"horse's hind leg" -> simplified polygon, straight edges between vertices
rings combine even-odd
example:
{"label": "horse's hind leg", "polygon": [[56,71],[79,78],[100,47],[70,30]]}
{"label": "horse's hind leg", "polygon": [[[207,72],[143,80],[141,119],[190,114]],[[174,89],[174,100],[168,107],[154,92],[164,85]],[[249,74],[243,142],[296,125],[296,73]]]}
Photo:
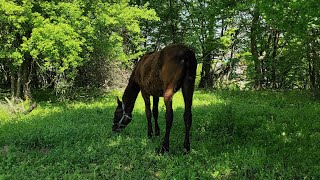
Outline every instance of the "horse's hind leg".
{"label": "horse's hind leg", "polygon": [[147,119],[147,127],[148,131],[147,133],[149,138],[151,138],[153,133],[152,126],[151,118],[152,118],[151,110],[150,105],[150,96],[144,93],[142,93],[143,98],[145,103],[145,111]]}
{"label": "horse's hind leg", "polygon": [[155,135],[158,136],[160,135],[160,129],[158,123],[158,113],[159,115],[158,110],[159,97],[157,97],[153,96],[153,107],[152,111],[155,122]]}
{"label": "horse's hind leg", "polygon": [[169,151],[169,138],[172,125],[173,120],[173,116],[172,101],[171,99],[167,99],[169,100],[165,100],[166,112],[165,117],[166,115],[166,127],[165,136],[163,142],[161,150],[160,148],[160,153],[167,152]]}
{"label": "horse's hind leg", "polygon": [[185,102],[184,122],[185,124],[185,132],[184,149],[185,153],[189,152],[190,150],[190,131],[192,123],[192,111],[191,113],[193,95],[194,91],[194,87],[195,77],[193,76],[189,76],[188,72],[187,75],[183,83],[182,88],[183,97]]}

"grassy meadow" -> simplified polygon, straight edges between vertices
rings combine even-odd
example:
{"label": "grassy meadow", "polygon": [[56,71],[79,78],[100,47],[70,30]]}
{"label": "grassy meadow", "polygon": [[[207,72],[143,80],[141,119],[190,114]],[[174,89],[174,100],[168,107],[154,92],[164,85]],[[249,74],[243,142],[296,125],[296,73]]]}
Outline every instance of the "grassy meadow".
{"label": "grassy meadow", "polygon": [[165,108],[161,98],[159,108],[159,120],[161,131],[160,137],[147,138],[147,126],[143,100],[139,94],[133,114],[133,120],[125,130],[118,134],[111,132],[112,120],[116,102],[114,97],[121,96],[121,92],[106,93],[64,102],[55,101],[50,94],[38,99],[38,107],[28,115],[12,115],[7,112],[4,105],[0,105],[0,179],[52,179],[56,178],[71,179],[219,179],[320,179],[320,103],[311,100],[309,94],[300,92],[280,92],[220,91],[205,92],[196,90],[194,97],[193,110],[193,124],[191,132],[191,152],[187,155],[183,155],[184,125],[182,116],[184,105],[182,96],[180,92],[175,95],[173,100],[174,110],[174,121],[170,139],[170,154],[157,155],[154,150],[160,146],[165,128],[164,114]]}

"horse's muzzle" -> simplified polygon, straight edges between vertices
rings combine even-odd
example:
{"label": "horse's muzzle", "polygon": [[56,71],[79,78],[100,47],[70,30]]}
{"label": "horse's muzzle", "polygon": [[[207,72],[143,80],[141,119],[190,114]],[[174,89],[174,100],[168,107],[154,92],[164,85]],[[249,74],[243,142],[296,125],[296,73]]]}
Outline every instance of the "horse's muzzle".
{"label": "horse's muzzle", "polygon": [[122,127],[116,124],[114,124],[112,128],[112,131],[116,133],[120,132],[125,128],[123,127]]}

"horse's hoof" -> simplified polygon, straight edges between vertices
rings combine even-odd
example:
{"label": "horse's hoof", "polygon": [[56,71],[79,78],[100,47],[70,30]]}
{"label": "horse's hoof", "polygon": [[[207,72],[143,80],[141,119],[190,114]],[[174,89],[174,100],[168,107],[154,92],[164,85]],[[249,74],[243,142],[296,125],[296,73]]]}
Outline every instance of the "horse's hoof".
{"label": "horse's hoof", "polygon": [[183,150],[183,154],[186,155],[190,153],[190,147],[189,149],[185,148]]}
{"label": "horse's hoof", "polygon": [[148,139],[152,139],[153,134],[152,136],[152,134],[149,134],[147,135]]}
{"label": "horse's hoof", "polygon": [[113,134],[117,134],[121,132],[123,130],[119,128],[118,129],[112,130]]}
{"label": "horse's hoof", "polygon": [[156,151],[157,153],[162,155],[167,154],[169,153],[169,149],[162,146],[162,147],[156,149]]}

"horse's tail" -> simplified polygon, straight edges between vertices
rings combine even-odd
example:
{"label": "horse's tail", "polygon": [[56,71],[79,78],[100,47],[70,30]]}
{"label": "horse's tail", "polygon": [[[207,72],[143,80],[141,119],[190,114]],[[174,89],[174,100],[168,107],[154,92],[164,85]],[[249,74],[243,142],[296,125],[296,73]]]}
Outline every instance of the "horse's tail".
{"label": "horse's tail", "polygon": [[178,52],[170,65],[171,68],[168,68],[169,73],[165,74],[169,76],[165,79],[170,79],[170,80],[166,86],[166,88],[163,96],[165,100],[167,100],[171,99],[174,93],[182,87],[190,86],[189,87],[193,94],[194,84],[196,76],[197,61],[196,60],[195,53],[191,50],[183,46],[183,50],[177,51]]}
{"label": "horse's tail", "polygon": [[185,60],[186,60],[185,64],[185,68],[186,72],[185,75],[185,79],[187,78],[191,80],[192,79],[194,79],[195,81],[196,75],[197,65],[197,61],[195,55],[195,54],[190,48],[185,54]]}

